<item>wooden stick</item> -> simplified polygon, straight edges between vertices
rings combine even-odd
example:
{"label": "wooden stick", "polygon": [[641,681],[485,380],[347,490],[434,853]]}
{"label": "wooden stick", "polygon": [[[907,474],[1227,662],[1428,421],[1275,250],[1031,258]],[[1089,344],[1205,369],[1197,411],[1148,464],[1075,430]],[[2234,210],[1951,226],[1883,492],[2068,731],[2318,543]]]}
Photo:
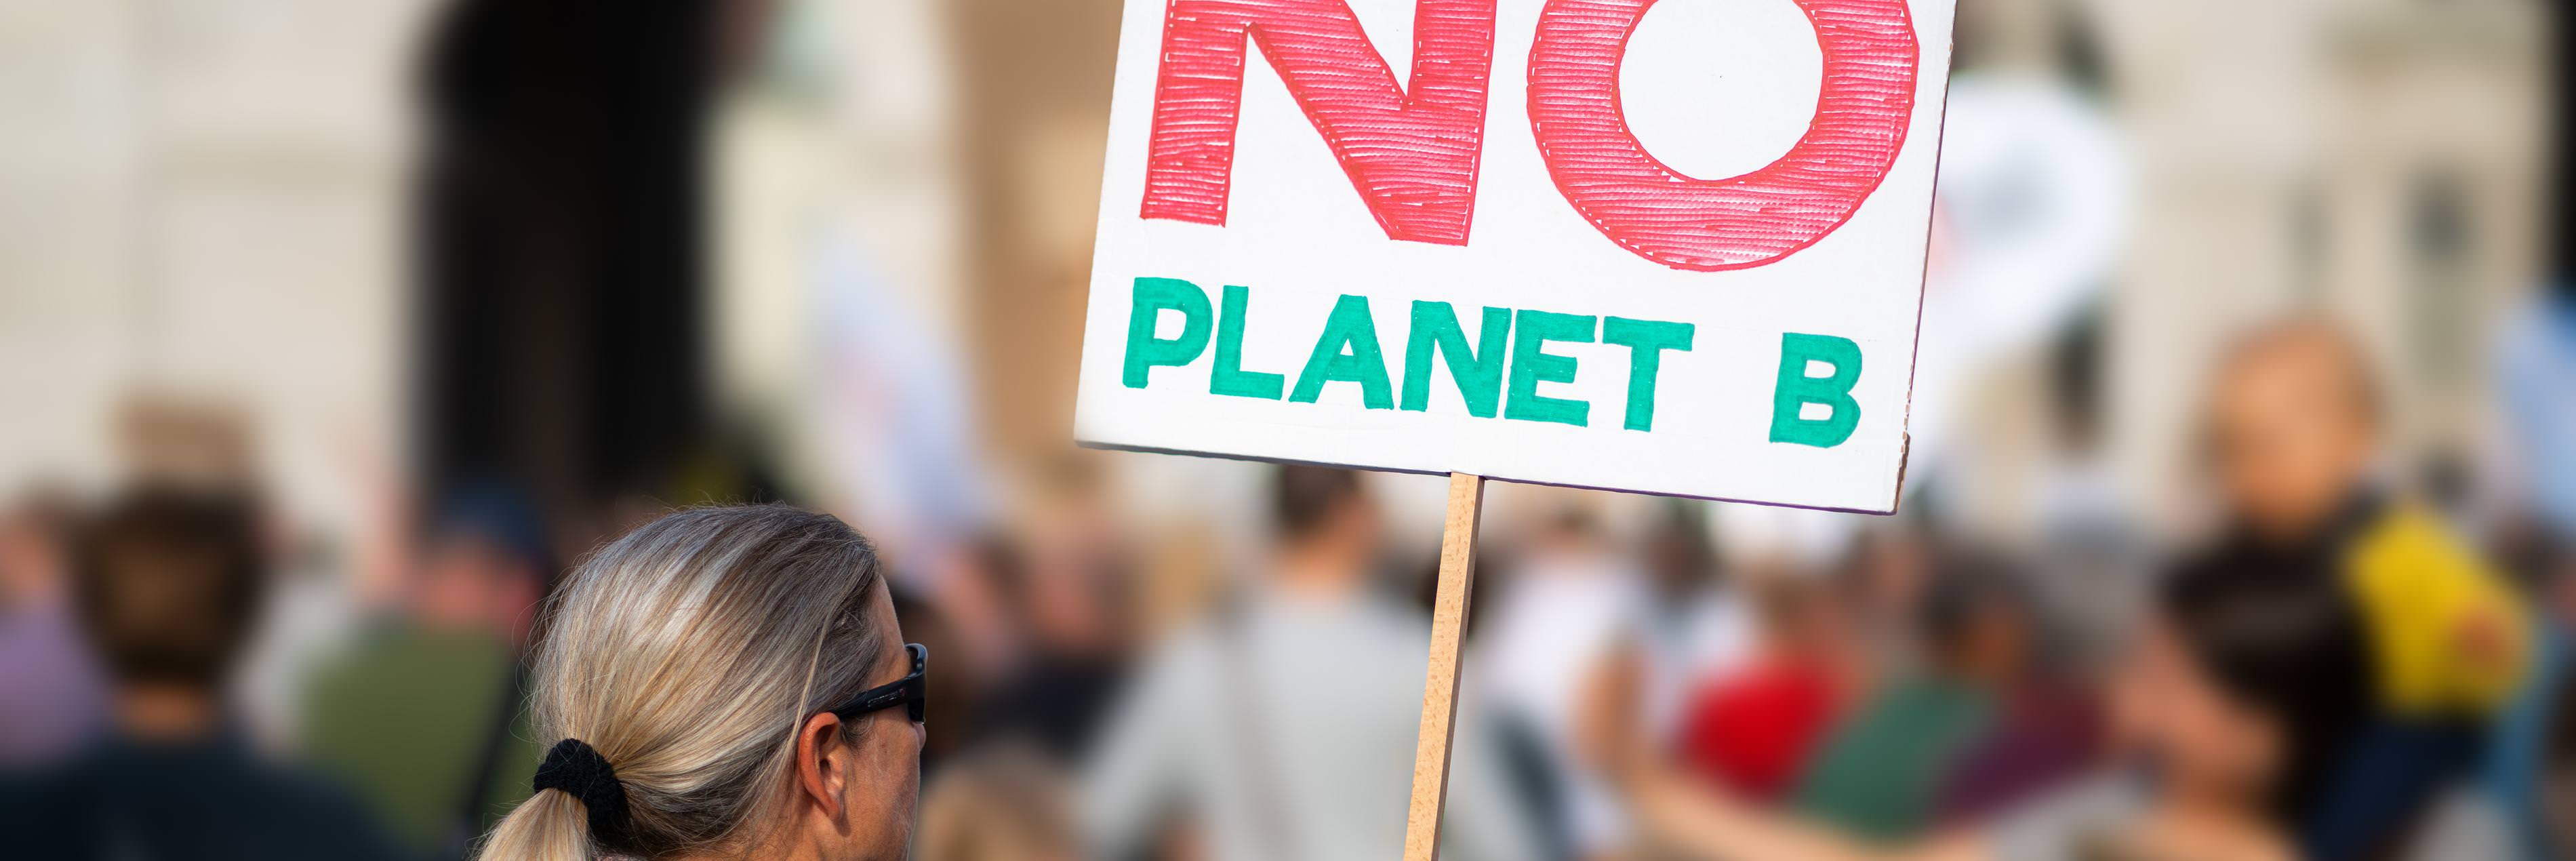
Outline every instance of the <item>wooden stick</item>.
{"label": "wooden stick", "polygon": [[1403,861],[1433,861],[1436,857],[1448,783],[1461,644],[1472,586],[1472,566],[1484,479],[1476,475],[1453,473],[1451,477],[1435,601]]}

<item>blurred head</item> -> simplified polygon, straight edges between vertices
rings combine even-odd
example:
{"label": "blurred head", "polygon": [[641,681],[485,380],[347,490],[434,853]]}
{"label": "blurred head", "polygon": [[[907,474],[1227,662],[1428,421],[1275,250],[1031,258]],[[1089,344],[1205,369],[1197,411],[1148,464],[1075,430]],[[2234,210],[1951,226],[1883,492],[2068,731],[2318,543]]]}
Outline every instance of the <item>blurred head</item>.
{"label": "blurred head", "polygon": [[79,617],[93,648],[119,686],[130,691],[141,687],[212,699],[252,637],[265,590],[264,561],[253,507],[235,496],[155,487],[131,491],[83,523],[74,542],[74,595]]}
{"label": "blurred head", "polygon": [[1776,657],[1799,659],[1821,658],[1837,646],[1843,634],[1837,597],[1822,576],[1774,571],[1761,576],[1751,587],[1765,648]]}
{"label": "blurred head", "polygon": [[2205,454],[2231,516],[2260,537],[2292,542],[2326,526],[2363,480],[2380,442],[2377,386],[2363,352],[2345,331],[2324,322],[2301,320],[2267,326],[2246,336],[2228,353],[2212,384],[2202,433]]}
{"label": "blurred head", "polygon": [[1912,623],[1930,585],[1935,554],[1930,542],[1911,528],[1877,528],[1863,534],[1847,562],[1848,572],[1836,580],[1854,614],[1873,623],[1897,626]]}
{"label": "blurred head", "polygon": [[991,558],[996,573],[1013,572],[1015,591],[1010,595],[1019,633],[1029,639],[1031,646],[1052,657],[1075,661],[1104,659],[1117,650],[1122,628],[1123,589],[1127,584],[1125,550],[1111,539],[1116,527],[1095,520],[1104,506],[1096,502],[1080,517],[1050,517],[1029,526],[1025,548]]}
{"label": "blurred head", "polygon": [[535,611],[544,594],[543,573],[532,561],[474,533],[447,533],[434,538],[425,551],[418,574],[407,589],[406,600],[415,621],[432,627],[455,630],[478,630],[516,643],[534,622]]}
{"label": "blurred head", "polygon": [[50,603],[62,599],[67,583],[65,536],[68,520],[65,507],[50,497],[40,495],[0,514],[0,611],[36,603]]}
{"label": "blurred head", "polygon": [[2114,689],[2113,718],[2122,737],[2147,758],[2169,791],[2227,800],[2279,816],[2294,816],[2319,784],[2333,753],[2347,740],[2354,717],[2368,708],[2367,689],[2349,672],[2357,630],[2329,583],[2244,576],[2245,572],[2214,566],[2185,572],[2163,586],[2153,618],[2131,651]]}
{"label": "blurred head", "polygon": [[1701,509],[1681,500],[1663,500],[1657,507],[1655,520],[1645,540],[1645,566],[1654,583],[1668,594],[1680,594],[1713,581],[1719,576],[1717,550]]}
{"label": "blurred head", "polygon": [[669,513],[604,547],[572,573],[548,613],[532,676],[532,707],[543,743],[578,738],[609,764],[627,802],[625,825],[595,834],[584,801],[565,791],[539,791],[501,823],[482,852],[491,859],[588,859],[602,853],[650,858],[729,857],[852,859],[900,858],[909,839],[923,733],[901,707],[842,718],[829,711],[862,691],[900,679],[911,669],[876,555],[864,538],[831,516],[781,507],[721,507]]}
{"label": "blurred head", "polygon": [[1967,680],[1988,685],[2008,685],[2022,680],[2037,669],[2041,635],[2039,609],[2024,579],[2025,573],[1997,554],[1952,550],[1935,563],[1921,607],[1921,626],[1933,656],[1944,670]]}
{"label": "blurred head", "polygon": [[[924,645],[930,653],[943,656],[939,685],[929,686],[925,699],[927,714],[939,715],[944,726],[976,726],[979,706],[975,696],[981,680],[969,669],[945,657],[968,652],[952,618],[940,604],[917,597],[908,590],[892,590],[891,606],[906,641]],[[929,733],[924,726],[923,764],[932,768],[971,739],[960,733]]]}
{"label": "blurred head", "polygon": [[1378,514],[1357,472],[1345,469],[1300,465],[1282,465],[1274,473],[1272,491],[1273,526],[1280,544],[1292,554],[1326,553],[1337,556],[1364,558],[1376,550]]}
{"label": "blurred head", "polygon": [[416,622],[439,628],[482,630],[516,643],[526,637],[555,568],[535,507],[515,495],[494,491],[464,493],[449,501],[425,542],[423,561],[406,590],[405,601]]}

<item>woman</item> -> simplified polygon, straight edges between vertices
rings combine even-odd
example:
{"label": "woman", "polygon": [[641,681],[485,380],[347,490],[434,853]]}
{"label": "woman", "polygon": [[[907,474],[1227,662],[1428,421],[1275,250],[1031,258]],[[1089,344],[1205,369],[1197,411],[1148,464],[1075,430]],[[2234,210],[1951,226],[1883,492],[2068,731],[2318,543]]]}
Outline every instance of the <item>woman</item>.
{"label": "woman", "polygon": [[672,513],[613,542],[580,566],[555,598],[532,673],[533,709],[542,740],[556,742],[535,775],[534,794],[497,827],[481,851],[486,861],[579,861],[600,857],[667,859],[755,858],[848,861],[901,858],[908,844],[918,783],[925,649],[903,644],[877,558],[865,538],[830,516],[781,507],[727,507]]}
{"label": "woman", "polygon": [[2351,659],[2357,633],[2338,595],[2223,565],[2203,565],[2170,580],[2110,686],[2112,715],[2125,766],[2067,788],[1982,826],[1899,846],[1866,843],[1756,808],[1649,765],[1647,754],[1628,750],[1630,797],[1653,839],[1696,857],[1817,861],[1848,859],[2102,859],[2112,861],[2289,861],[2298,855],[2291,834],[2299,812],[2313,801],[2319,775],[2367,698]]}

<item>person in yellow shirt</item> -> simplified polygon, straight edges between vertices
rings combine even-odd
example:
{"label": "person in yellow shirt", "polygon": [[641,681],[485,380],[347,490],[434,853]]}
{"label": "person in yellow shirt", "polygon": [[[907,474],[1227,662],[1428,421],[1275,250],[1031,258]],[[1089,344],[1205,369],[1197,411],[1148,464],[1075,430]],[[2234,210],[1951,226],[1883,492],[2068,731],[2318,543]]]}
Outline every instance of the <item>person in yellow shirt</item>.
{"label": "person in yellow shirt", "polygon": [[2353,641],[2350,658],[2317,668],[2365,687],[2376,708],[2356,721],[2342,757],[2322,775],[2317,803],[2298,814],[2304,855],[2320,859],[2364,858],[2401,838],[2435,793],[2455,782],[2478,755],[2483,725],[2523,683],[2532,637],[2521,600],[2503,578],[2431,511],[2380,486],[2372,476],[2385,442],[2381,395],[2363,351],[2347,334],[2327,323],[2302,320],[2269,325],[2246,336],[2223,358],[2209,391],[2201,442],[2227,518],[2224,534],[2191,563],[2287,581],[2327,577],[2345,594]]}

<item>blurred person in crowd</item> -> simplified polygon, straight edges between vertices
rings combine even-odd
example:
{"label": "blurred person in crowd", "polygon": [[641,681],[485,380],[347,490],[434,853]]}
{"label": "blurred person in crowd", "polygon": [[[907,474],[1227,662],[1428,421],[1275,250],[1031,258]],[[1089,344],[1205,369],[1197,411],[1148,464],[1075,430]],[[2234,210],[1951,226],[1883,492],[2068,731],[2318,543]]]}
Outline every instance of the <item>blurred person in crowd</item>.
{"label": "blurred person in crowd", "polygon": [[1653,731],[1663,737],[1678,732],[1690,685],[1694,680],[1735,670],[1751,658],[1756,642],[1754,613],[1733,575],[1724,568],[1701,503],[1667,498],[1656,502],[1655,516],[1642,540],[1641,562],[1647,585],[1633,634],[1651,680],[1647,710]]}
{"label": "blurred person in crowd", "polygon": [[83,526],[76,541],[74,590],[81,627],[115,682],[109,735],[72,761],[0,797],[0,825],[13,835],[11,857],[34,859],[178,858],[361,859],[397,857],[399,853],[355,800],[311,777],[256,757],[225,706],[226,684],[255,630],[268,575],[256,510],[238,497],[202,488],[144,488],[129,492]]}
{"label": "blurred person in crowd", "polygon": [[1933,608],[1932,628],[1962,627],[1966,664],[1993,694],[1994,717],[1957,752],[1935,787],[1933,821],[1944,823],[1977,821],[2053,788],[2093,766],[2101,748],[2102,720],[2093,692],[2074,681],[2080,666],[2060,632],[2054,607],[2043,602],[2034,582],[2035,572],[1999,558],[1971,557],[1943,567],[1967,571],[1965,588],[1935,592],[1951,603]]}
{"label": "blurred person in crowd", "polygon": [[33,770],[76,751],[106,718],[107,682],[81,637],[68,582],[66,536],[70,516],[67,502],[38,494],[0,515],[0,771]]}
{"label": "blurred person in crowd", "polygon": [[[1536,522],[1520,533],[1523,542],[1508,566],[1474,654],[1468,659],[1494,712],[1499,740],[1538,778],[1521,780],[1538,832],[1554,854],[1593,858],[1616,850],[1626,829],[1619,810],[1575,748],[1574,717],[1579,704],[1565,695],[1600,663],[1630,653],[1644,659],[1644,670],[1660,682],[1669,676],[1642,641],[1653,599],[1646,573],[1608,535],[1595,497],[1570,491],[1547,491],[1532,516]],[[1650,727],[1668,704],[1657,697],[1675,685],[1648,684]]]}
{"label": "blurred person in crowd", "polygon": [[846,861],[902,858],[912,835],[927,651],[904,643],[881,564],[868,540],[832,516],[778,506],[703,507],[665,515],[600,548],[570,575],[553,604],[530,678],[540,739],[552,743],[532,782],[535,793],[504,818],[483,846],[481,857],[498,861],[574,861],[599,857],[684,858],[744,857]]}
{"label": "blurred person in crowd", "polygon": [[982,655],[962,683],[941,685],[938,723],[925,757],[925,793],[917,855],[955,859],[1075,857],[1081,848],[1071,813],[1075,765],[1122,680],[1128,619],[1122,614],[1125,561],[1118,525],[1107,517],[1103,481],[1094,459],[1068,456],[1043,460],[1033,475],[1032,492],[1011,522],[989,530],[959,555],[934,594],[905,615],[907,632],[917,617],[936,621],[922,636],[977,646]]}
{"label": "blurred person in crowd", "polygon": [[1125,634],[1134,624],[1126,613],[1125,589],[1131,581],[1124,552],[1113,544],[1114,527],[1099,521],[1107,505],[1094,504],[1052,512],[1021,533],[1031,542],[1023,549],[997,542],[985,545],[986,572],[1003,616],[1017,632],[1018,654],[992,688],[977,728],[980,735],[1024,738],[1058,761],[1070,763],[1092,739],[1122,680],[1127,648]]}
{"label": "blurred person in crowd", "polygon": [[[2081,765],[2082,742],[2062,743],[2053,735],[2080,729],[2041,726],[2059,710],[2038,708],[2025,716],[2010,709],[2038,679],[2041,619],[2013,572],[1989,556],[1952,551],[1935,563],[1912,629],[1921,633],[1925,663],[1889,676],[1855,700],[1851,709],[1818,743],[1791,796],[1790,805],[1807,816],[1873,840],[1912,839],[1934,824],[1946,801],[1965,807],[1991,803],[1985,795],[2011,796]],[[1994,739],[1986,749],[1978,750],[1979,739]],[[1979,771],[1958,772],[1970,764]]]}
{"label": "blurred person in crowd", "polygon": [[2572,678],[2571,625],[2576,625],[2576,549],[2559,541],[2548,526],[2527,515],[2508,521],[2494,542],[2499,560],[2523,585],[2530,600],[2534,645],[2529,681],[2495,723],[2481,778],[2503,810],[2527,859],[2563,858],[2576,837],[2576,678]]}
{"label": "blurred person in crowd", "polygon": [[2536,775],[2530,802],[2534,815],[2528,823],[2515,824],[2528,827],[2523,839],[2524,857],[2536,859],[2562,859],[2568,856],[2566,847],[2576,846],[2576,694],[2569,693],[2571,688],[2560,686],[2551,716],[2543,765]]}
{"label": "blurred person in crowd", "polygon": [[2202,442],[2223,502],[2225,529],[2195,562],[2266,580],[2307,581],[2335,585],[2354,619],[2358,651],[2353,671],[2372,694],[2367,712],[2311,808],[2297,812],[2303,853],[2327,861],[2370,857],[2406,834],[2444,790],[2462,781],[2480,753],[2484,729],[2523,682],[2533,640],[2520,601],[2496,572],[2424,505],[2395,494],[2375,473],[2385,442],[2378,385],[2362,349],[2345,331],[2322,321],[2302,319],[2265,325],[2248,334],[2224,357],[2210,391]]}
{"label": "blurred person in crowd", "polygon": [[1030,745],[1008,744],[977,752],[967,761],[959,763],[926,788],[922,804],[921,823],[913,857],[919,861],[1073,861],[1081,856],[1079,839],[1060,767]]}
{"label": "blurred person in crowd", "polygon": [[[533,506],[515,492],[488,488],[457,493],[429,530],[419,555],[397,588],[395,611],[363,633],[354,647],[319,670],[305,687],[304,750],[314,762],[347,780],[416,853],[435,858],[465,858],[471,840],[528,793],[525,778],[542,755],[525,720],[521,656],[555,567],[547,536]],[[397,746],[383,743],[389,734],[406,740]]]}
{"label": "blurred person in crowd", "polygon": [[1819,574],[1775,568],[1755,578],[1750,586],[1758,604],[1760,637],[1754,656],[1743,668],[1711,678],[1692,694],[1679,738],[1683,759],[1702,777],[1749,801],[1779,802],[1792,788],[1814,744],[1830,726],[1856,688],[1849,637],[1832,589]]}
{"label": "blurred person in crowd", "polygon": [[2576,624],[2576,555],[2535,529],[2524,529],[2512,537],[2515,561],[2532,588],[2536,606],[2533,615],[2539,646],[2531,682],[2498,723],[2484,776],[2512,826],[2525,858],[2534,859],[2563,858],[2576,851],[2576,679],[2570,679],[2570,626]]}
{"label": "blurred person in crowd", "polygon": [[[921,608],[938,616],[949,649],[942,652],[943,678],[953,683],[942,685],[944,697],[968,692],[980,699],[1015,661],[1022,634],[1019,621],[1011,616],[1004,593],[1008,585],[1020,581],[1024,556],[1015,537],[1002,528],[991,528],[964,544],[960,551],[944,555],[935,573],[922,579],[924,588],[918,595],[898,594],[898,611],[906,610],[905,598],[915,599]],[[980,711],[943,715],[943,722],[963,717],[980,720]],[[933,738],[934,749],[960,740]]]}
{"label": "blurred person in crowd", "polygon": [[[943,656],[942,684],[925,692],[925,741],[921,755],[921,769],[926,781],[937,775],[947,762],[966,752],[977,742],[973,729],[981,718],[983,695],[970,671],[952,671]],[[929,652],[945,655],[950,651],[964,651],[956,624],[944,606],[921,598],[899,581],[893,581],[892,600],[898,621],[910,641],[923,645]]]}
{"label": "blurred person in crowd", "polygon": [[258,634],[230,668],[228,725],[262,750],[291,750],[299,736],[294,705],[296,689],[309,668],[305,660],[321,647],[341,641],[355,618],[346,590],[316,564],[329,557],[321,537],[300,529],[268,500],[267,467],[249,404],[203,392],[146,387],[119,402],[114,425],[123,484],[241,498],[257,520],[251,527],[263,550],[263,603],[258,612]]}
{"label": "blurred person in crowd", "polygon": [[1704,510],[1695,502],[1660,500],[1632,561],[1610,542],[1594,511],[1570,507],[1553,515],[1561,530],[1546,532],[1499,601],[1507,623],[1498,624],[1484,652],[1512,665],[1497,671],[1502,742],[1519,769],[1517,785],[1527,807],[1539,811],[1551,855],[1596,857],[1615,853],[1627,840],[1624,816],[1578,752],[1577,704],[1566,702],[1561,692],[1601,660],[1637,660],[1645,676],[1642,731],[1661,740],[1682,734],[1691,685],[1697,679],[1734,672],[1755,651],[1754,620],[1730,572],[1723,570]]}
{"label": "blurred person in crowd", "polygon": [[[1984,823],[1952,823],[1913,841],[1876,840],[1762,809],[1672,771],[1649,750],[1622,739],[1623,718],[1613,712],[1591,730],[1633,801],[1653,843],[1688,857],[1777,861],[1908,859],[1919,861],[2287,861],[2301,857],[2297,821],[2330,786],[2342,744],[2365,718],[2373,692],[2320,669],[2341,663],[2357,645],[2358,634],[2338,584],[2262,577],[2244,568],[2197,565],[2180,569],[2159,588],[2148,618],[2127,640],[2108,687],[2112,768],[2004,810]],[[2382,857],[2409,859],[2495,858],[2502,851],[2501,832],[2472,805],[2444,805],[2407,844]],[[1632,679],[1604,678],[1601,700],[1622,703]]]}
{"label": "blurred person in crowd", "polygon": [[[1080,817],[1093,858],[1139,858],[1172,846],[1175,834],[1195,834],[1195,849],[1216,860],[1391,858],[1401,850],[1426,663],[1427,620],[1376,583],[1380,512],[1358,473],[1319,467],[1285,466],[1276,471],[1272,491],[1276,554],[1249,595],[1161,645],[1113,710],[1080,788]],[[1533,846],[1490,763],[1472,692],[1460,715],[1444,851],[1452,859],[1523,858]]]}
{"label": "blurred person in crowd", "polygon": [[[2510,314],[2497,339],[2496,385],[2514,444],[2512,463],[2522,499],[2507,525],[2505,542],[2518,572],[2536,595],[2533,680],[2501,722],[2487,764],[2487,780],[2510,810],[2531,858],[2576,855],[2576,710],[2576,595],[2576,446],[2568,443],[2576,437],[2576,284],[2562,258],[2556,268],[2561,271],[2517,313]],[[2557,57],[2562,67],[2570,60],[2563,49]]]}
{"label": "blurred person in crowd", "polygon": [[[930,691],[928,741],[922,754],[923,790],[914,858],[958,861],[1075,858],[1081,846],[1072,824],[1069,752],[1045,748],[1043,727],[1056,726],[1063,712],[1042,702],[1028,723],[1015,722],[1012,714],[988,713],[989,683],[973,677],[958,681],[943,669],[943,683]],[[899,587],[895,598],[896,612],[907,635],[937,653],[963,640],[946,606],[912,598]],[[1016,552],[1007,539],[995,534],[979,542],[974,567],[951,571],[952,575],[984,576],[991,566],[1015,565]]]}
{"label": "blurred person in crowd", "polygon": [[1849,628],[1859,639],[1854,671],[1863,689],[1874,688],[1886,680],[1920,670],[1927,658],[1923,653],[1924,638],[1920,629],[1927,592],[1931,589],[1934,531],[1920,511],[1937,506],[1938,499],[1910,503],[1918,513],[1893,523],[1874,524],[1860,533],[1853,551],[1850,575],[1834,581],[1843,592],[1842,604],[1850,617]]}

